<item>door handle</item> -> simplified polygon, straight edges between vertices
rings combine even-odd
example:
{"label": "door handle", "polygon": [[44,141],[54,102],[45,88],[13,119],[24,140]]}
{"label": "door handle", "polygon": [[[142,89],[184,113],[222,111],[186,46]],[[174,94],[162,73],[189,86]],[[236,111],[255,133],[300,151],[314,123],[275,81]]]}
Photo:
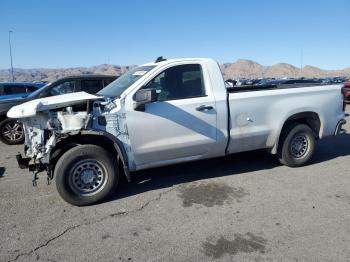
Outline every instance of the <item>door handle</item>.
{"label": "door handle", "polygon": [[211,110],[214,108],[211,106],[202,105],[198,107],[195,109],[198,111],[206,111]]}

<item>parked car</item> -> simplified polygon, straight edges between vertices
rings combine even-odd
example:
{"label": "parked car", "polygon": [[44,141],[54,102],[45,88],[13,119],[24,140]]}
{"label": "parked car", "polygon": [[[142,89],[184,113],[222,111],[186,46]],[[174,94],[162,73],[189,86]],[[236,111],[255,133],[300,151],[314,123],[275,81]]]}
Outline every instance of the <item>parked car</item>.
{"label": "parked car", "polygon": [[6,144],[12,145],[15,144],[20,144],[24,142],[24,137],[23,128],[20,122],[15,119],[9,119],[6,115],[7,111],[12,107],[35,99],[70,93],[83,91],[89,93],[94,94],[101,90],[117,78],[116,76],[94,75],[82,75],[80,76],[73,76],[60,79],[52,83],[50,83],[25,97],[19,97],[0,101],[0,140]]}
{"label": "parked car", "polygon": [[185,59],[171,60],[157,59],[155,62],[136,67],[94,95],[82,92],[34,100],[11,108],[7,117],[21,119],[25,127],[25,158],[17,154],[18,166],[34,171],[34,182],[37,172],[46,171],[49,180],[55,177],[57,190],[63,199],[76,206],[93,204],[103,200],[116,190],[119,178],[123,173],[130,182],[130,172],[145,169],[178,163],[222,156],[233,153],[261,149],[265,149],[276,155],[281,163],[290,167],[298,167],[306,164],[315,152],[315,140],[345,132],[341,129],[345,123],[343,106],[342,85],[329,85],[306,87],[302,84],[291,87],[245,86],[241,88],[226,88],[218,63],[210,59]]}
{"label": "parked car", "polygon": [[345,101],[346,103],[350,103],[350,78],[347,83],[346,81],[344,84],[343,92],[344,92]]}
{"label": "parked car", "polygon": [[287,85],[304,84],[309,85],[320,84],[321,82],[320,80],[316,79],[281,79],[277,80],[273,80],[266,83],[266,84],[279,85]]}
{"label": "parked car", "polygon": [[27,96],[31,93],[37,90],[45,85],[44,83],[21,82],[20,82],[0,82],[0,101],[2,100],[16,98],[22,98]]}

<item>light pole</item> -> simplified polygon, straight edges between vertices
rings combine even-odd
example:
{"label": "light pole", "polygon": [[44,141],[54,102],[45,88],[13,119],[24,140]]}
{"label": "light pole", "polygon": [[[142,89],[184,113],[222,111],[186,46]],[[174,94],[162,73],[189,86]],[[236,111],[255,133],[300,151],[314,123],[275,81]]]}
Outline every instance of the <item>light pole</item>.
{"label": "light pole", "polygon": [[11,30],[9,30],[9,48],[10,54],[11,68],[12,82],[14,82],[14,74],[13,67],[12,54],[11,39],[11,33],[13,33],[13,31]]}
{"label": "light pole", "polygon": [[300,77],[303,77],[303,49],[301,49],[300,60]]}

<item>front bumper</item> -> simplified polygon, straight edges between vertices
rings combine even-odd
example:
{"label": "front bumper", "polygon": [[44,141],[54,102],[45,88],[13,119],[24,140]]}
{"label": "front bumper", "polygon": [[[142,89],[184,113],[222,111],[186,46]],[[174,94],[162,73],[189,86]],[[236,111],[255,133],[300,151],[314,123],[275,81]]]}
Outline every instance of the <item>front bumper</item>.
{"label": "front bumper", "polygon": [[346,120],[344,119],[343,119],[339,121],[337,125],[335,130],[334,135],[335,136],[342,134],[345,134],[346,132],[346,130],[342,128],[344,124],[345,125],[346,124]]}

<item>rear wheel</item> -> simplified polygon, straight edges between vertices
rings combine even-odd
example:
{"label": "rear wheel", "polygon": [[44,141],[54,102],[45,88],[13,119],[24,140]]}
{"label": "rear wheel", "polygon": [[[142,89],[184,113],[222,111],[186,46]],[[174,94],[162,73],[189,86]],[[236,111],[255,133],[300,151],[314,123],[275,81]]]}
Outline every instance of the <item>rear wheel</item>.
{"label": "rear wheel", "polygon": [[315,149],[315,140],[314,135],[310,127],[304,124],[295,123],[291,123],[284,128],[281,135],[280,143],[278,155],[279,161],[283,164],[290,167],[296,167],[301,166],[305,164],[309,161],[313,154]]}
{"label": "rear wheel", "polygon": [[19,121],[12,119],[6,119],[1,122],[0,123],[0,140],[4,143],[9,145],[20,144],[24,142],[24,131],[23,126]]}
{"label": "rear wheel", "polygon": [[112,155],[101,147],[94,145],[80,145],[69,150],[60,158],[55,167],[56,186],[60,195],[64,200],[73,205],[80,206],[94,204],[100,202],[108,197],[113,193],[117,186],[119,178],[119,174],[116,162]]}

